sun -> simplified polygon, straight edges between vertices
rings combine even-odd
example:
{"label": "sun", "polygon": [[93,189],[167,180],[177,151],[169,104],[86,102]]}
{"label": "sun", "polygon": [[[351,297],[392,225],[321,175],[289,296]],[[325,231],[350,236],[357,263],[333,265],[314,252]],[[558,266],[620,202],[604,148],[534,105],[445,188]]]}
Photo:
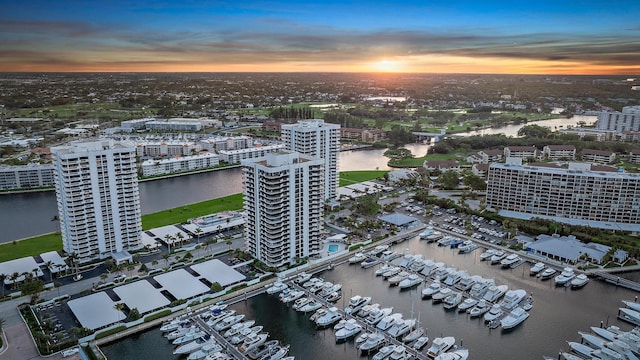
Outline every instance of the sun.
{"label": "sun", "polygon": [[373,63],[372,66],[373,70],[379,72],[398,72],[402,70],[402,63],[398,61],[389,60],[387,59],[383,59],[383,60]]}

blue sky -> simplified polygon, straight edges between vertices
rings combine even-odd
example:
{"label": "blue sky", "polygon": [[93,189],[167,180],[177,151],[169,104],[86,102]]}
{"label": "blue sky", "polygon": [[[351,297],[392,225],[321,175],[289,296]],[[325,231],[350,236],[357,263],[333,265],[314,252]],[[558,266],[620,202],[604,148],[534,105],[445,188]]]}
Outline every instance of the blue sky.
{"label": "blue sky", "polygon": [[286,1],[95,1],[5,1],[0,16],[0,71],[378,71],[403,72],[537,73],[600,73],[637,74],[640,70],[640,2],[630,1],[447,1],[324,1],[311,4]]}

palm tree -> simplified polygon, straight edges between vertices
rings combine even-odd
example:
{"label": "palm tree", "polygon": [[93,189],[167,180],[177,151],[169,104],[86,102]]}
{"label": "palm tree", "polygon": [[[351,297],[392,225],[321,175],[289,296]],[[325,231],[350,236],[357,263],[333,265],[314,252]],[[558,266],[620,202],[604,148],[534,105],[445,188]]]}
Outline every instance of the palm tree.
{"label": "palm tree", "polygon": [[79,259],[79,255],[75,252],[71,252],[69,255],[69,257],[74,267],[74,277],[77,277],[78,273],[77,260]]}
{"label": "palm tree", "polygon": [[184,239],[185,241],[185,238],[182,232],[179,232],[175,234],[175,237],[180,243],[182,246]]}
{"label": "palm tree", "polygon": [[169,253],[165,253],[163,254],[163,258],[165,261],[165,266],[169,265],[168,264],[168,260],[170,256],[170,254]]}
{"label": "palm tree", "polygon": [[53,282],[52,277],[53,277],[53,273],[52,269],[54,265],[52,261],[48,260],[50,261],[45,262],[44,266],[45,265],[46,266],[50,273],[50,282]]}
{"label": "palm tree", "polygon": [[16,282],[20,275],[18,272],[13,272],[9,277],[12,282],[12,287],[15,288],[16,288]]}
{"label": "palm tree", "polygon": [[197,242],[199,245],[199,240],[201,235],[203,234],[203,230],[199,227],[197,227],[194,232],[196,234],[197,238]]}
{"label": "palm tree", "polygon": [[166,243],[168,247],[168,251],[170,254],[171,250],[171,244],[174,239],[172,235],[168,234],[166,234],[164,238]]}
{"label": "palm tree", "polygon": [[[2,289],[2,297],[4,297],[5,293],[5,279],[9,278],[8,277],[8,275],[3,273],[0,273],[0,285]],[[0,331],[1,329],[2,321],[3,321],[0,317]]]}
{"label": "palm tree", "polygon": [[[123,311],[125,307],[124,303],[117,303],[114,305],[114,309],[121,312]],[[119,320],[119,319],[120,318],[116,319]]]}

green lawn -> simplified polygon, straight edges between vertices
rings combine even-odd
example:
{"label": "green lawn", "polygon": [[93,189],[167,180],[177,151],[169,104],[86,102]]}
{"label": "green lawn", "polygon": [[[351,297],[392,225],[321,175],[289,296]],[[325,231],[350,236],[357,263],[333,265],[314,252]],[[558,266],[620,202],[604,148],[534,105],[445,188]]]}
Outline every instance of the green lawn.
{"label": "green lawn", "polygon": [[389,170],[367,170],[365,171],[352,171],[340,172],[339,186],[344,186],[356,183],[358,183],[383,177]]}
{"label": "green lawn", "polygon": [[390,161],[389,164],[390,166],[405,167],[418,167],[422,166],[425,160],[457,160],[459,161],[467,155],[458,151],[453,153],[445,154],[431,154],[427,156],[421,157],[410,158],[397,161]]}
{"label": "green lawn", "polygon": [[[243,204],[242,199],[242,194],[236,194],[228,196],[210,200],[145,215],[142,216],[142,229],[146,230],[163,226],[182,223],[191,218],[225,211],[242,209]],[[45,252],[51,251],[62,250],[62,241],[60,233],[53,233],[34,237],[12,243],[8,243],[0,245],[0,262],[11,260],[28,256],[35,256]],[[381,177],[388,171],[381,170],[379,171],[362,171],[340,172],[340,186],[352,184],[374,179]]]}

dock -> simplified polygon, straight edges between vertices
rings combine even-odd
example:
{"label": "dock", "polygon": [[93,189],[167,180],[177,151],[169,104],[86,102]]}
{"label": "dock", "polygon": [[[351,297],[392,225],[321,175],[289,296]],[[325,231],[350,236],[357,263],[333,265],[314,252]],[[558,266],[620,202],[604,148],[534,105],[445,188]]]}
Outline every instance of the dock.
{"label": "dock", "polygon": [[614,285],[623,287],[631,290],[640,292],[640,283],[618,276],[609,272],[599,271],[593,271],[592,275]]}

